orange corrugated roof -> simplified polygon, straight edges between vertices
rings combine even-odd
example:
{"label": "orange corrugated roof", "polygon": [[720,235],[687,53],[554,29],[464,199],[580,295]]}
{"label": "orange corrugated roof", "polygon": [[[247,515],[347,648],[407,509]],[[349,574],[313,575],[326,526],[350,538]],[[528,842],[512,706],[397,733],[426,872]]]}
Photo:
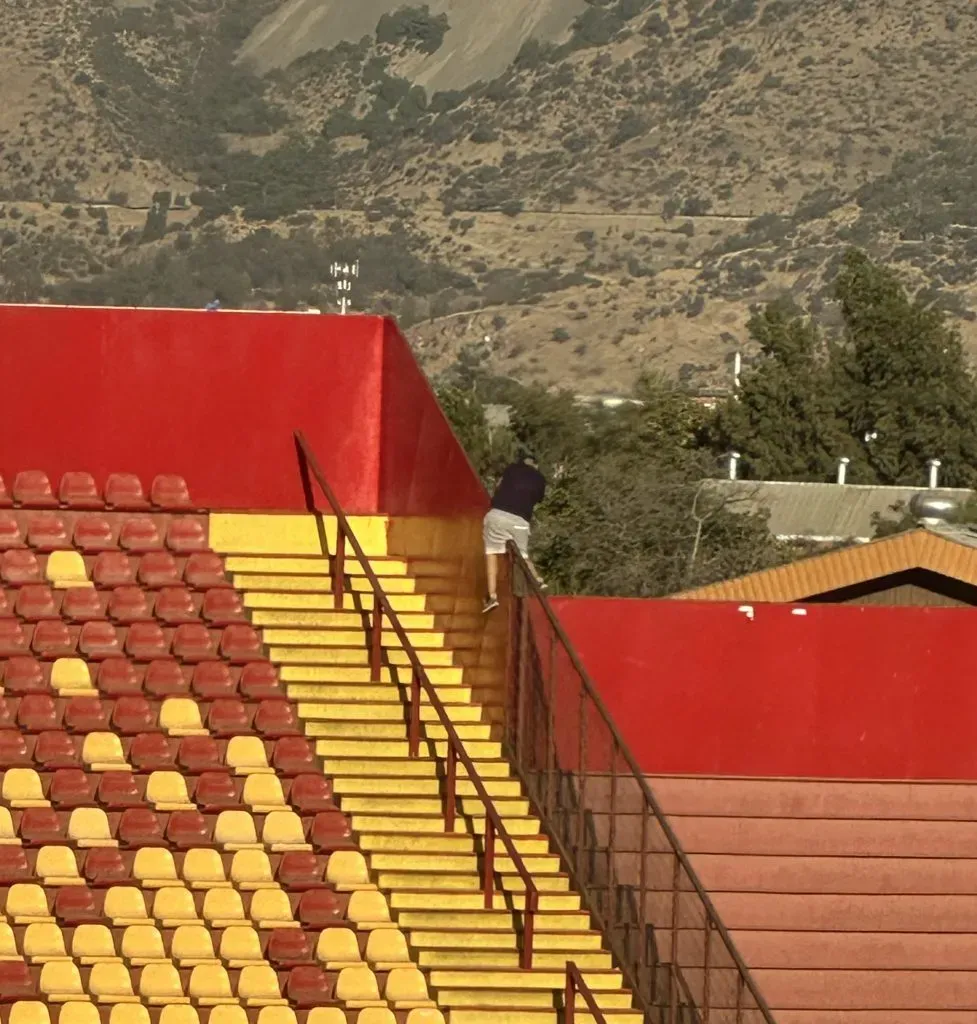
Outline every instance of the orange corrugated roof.
{"label": "orange corrugated roof", "polygon": [[674,599],[701,600],[747,600],[773,602],[792,602],[896,573],[919,568],[977,586],[977,547],[951,535],[921,528],[861,545],[806,558],[790,564],[672,595]]}

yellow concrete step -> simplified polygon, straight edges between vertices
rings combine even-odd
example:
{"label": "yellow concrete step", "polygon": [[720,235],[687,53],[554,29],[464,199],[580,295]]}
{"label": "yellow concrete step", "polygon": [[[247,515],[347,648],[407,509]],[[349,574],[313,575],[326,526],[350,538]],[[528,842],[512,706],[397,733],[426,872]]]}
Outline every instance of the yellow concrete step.
{"label": "yellow concrete step", "polygon": [[[369,665],[369,650],[365,647],[317,647],[276,645],[266,640],[269,648],[269,656],[272,661],[279,664],[357,667]],[[453,650],[434,649],[417,651],[418,662],[425,668],[448,667],[462,663],[462,651],[456,654]],[[383,660],[386,664],[409,667],[411,663],[406,652],[402,650],[385,650]]]}
{"label": "yellow concrete step", "polygon": [[[323,665],[283,665],[280,670],[280,678],[287,683],[313,683],[317,682],[354,684],[374,682],[367,661],[361,666]],[[426,674],[433,687],[464,684],[470,671],[460,666],[444,667],[425,667]],[[412,670],[406,666],[385,666],[381,667],[379,682],[395,682],[402,685],[410,685]],[[477,674],[472,673],[473,680]]]}
{"label": "yellow concrete step", "polygon": [[[484,912],[484,894],[480,891],[465,892],[455,891],[409,891],[392,891],[387,898],[392,910],[417,911],[442,909],[459,911]],[[582,902],[578,893],[539,893],[539,911],[578,911]],[[510,907],[518,911],[525,909],[525,897],[523,893],[494,892],[493,909],[503,910]]]}
{"label": "yellow concrete step", "polygon": [[[461,854],[374,853],[371,858],[371,866],[377,871],[412,872],[442,872],[446,874],[460,873],[479,877],[480,861],[475,855]],[[560,858],[554,855],[548,856],[523,858],[528,870],[541,880],[560,873]],[[507,857],[495,856],[495,872],[502,875],[516,874],[515,864]]]}
{"label": "yellow concrete step", "polygon": [[[478,868],[468,873],[450,873],[442,870],[435,874],[419,871],[378,871],[377,886],[384,891],[435,889],[464,891],[478,889],[481,883]],[[540,893],[568,893],[570,888],[568,876],[557,874],[533,874],[533,883]],[[525,884],[520,876],[514,873],[501,873],[497,871],[497,885],[505,892],[525,892]],[[371,858],[371,867],[377,871],[377,866]]]}
{"label": "yellow concrete step", "polygon": [[[404,854],[418,853],[431,854],[475,854],[476,848],[480,854],[485,842],[479,837],[477,844],[474,836],[459,833],[451,834],[438,833],[423,834],[398,831],[394,833],[368,833],[359,835],[359,848],[365,853],[378,852]],[[517,852],[522,856],[546,856],[549,852],[549,839],[543,836],[524,837],[512,836]]]}
{"label": "yellow concrete step", "polygon": [[[483,932],[437,930],[433,931],[413,930],[410,935],[411,946],[417,951],[465,948],[515,951],[521,948],[522,938],[514,932],[499,931]],[[599,932],[591,930],[584,932],[570,932],[534,933],[533,951],[565,952],[569,951],[594,952],[603,950],[603,937]]]}
{"label": "yellow concrete step", "polygon": [[[397,755],[388,758],[378,757],[336,756],[332,742],[322,740],[315,744],[317,753],[326,759],[324,773],[337,778],[342,776],[387,777],[394,773],[405,778],[435,778],[443,776],[444,766],[430,757],[411,758],[405,754]],[[511,779],[511,765],[502,759],[477,759],[476,766],[479,776],[483,781],[491,779]],[[458,779],[467,779],[467,770],[459,762],[458,769]]]}
{"label": "yellow concrete step", "polygon": [[[344,777],[335,779],[333,785],[334,791],[341,796],[385,795],[390,796],[398,794],[405,796],[432,797],[443,794],[445,784],[440,778],[404,778],[376,776],[372,777]],[[507,780],[484,779],[482,784],[493,799],[512,798],[520,797],[522,791],[520,781],[511,779]],[[459,778],[456,784],[457,795],[464,797],[476,797],[474,784],[466,779]]]}
{"label": "yellow concrete step", "polygon": [[[419,815],[381,815],[359,814],[354,812],[349,815],[353,830],[359,833],[381,834],[386,833],[400,834],[404,832],[442,834],[446,831],[443,814],[427,816]],[[502,814],[503,823],[511,838],[537,836],[541,834],[539,822],[532,818],[509,818]],[[454,832],[463,834],[473,832],[477,835],[485,835],[485,818],[474,815],[456,818]]]}
{"label": "yellow concrete step", "polygon": [[[316,744],[316,751],[327,757],[377,758],[407,758],[409,754],[409,745],[406,739],[402,741],[394,739],[341,739],[331,738]],[[500,759],[501,744],[495,741],[465,741],[463,738],[462,743],[470,758],[477,762],[484,760],[492,761]],[[447,744],[443,742],[432,742],[421,739],[421,750],[423,754],[432,753],[443,760],[447,755]],[[479,763],[478,768],[480,775],[482,771]]]}
{"label": "yellow concrete step", "polygon": [[[380,703],[393,702],[402,705],[410,699],[410,687],[404,684],[378,682],[362,683],[286,683],[286,692],[289,698],[297,701],[302,700],[332,702],[363,701]],[[472,703],[472,690],[470,686],[432,684],[438,697],[446,705],[466,705]],[[422,689],[421,698],[423,705],[431,703],[428,693]]]}
{"label": "yellow concrete step", "polygon": [[[498,968],[517,970],[520,966],[520,953],[516,951],[511,952],[490,950],[431,950],[419,952],[417,963],[423,969],[445,969],[452,968],[473,969]],[[565,970],[567,962],[574,962],[580,970],[609,970],[613,967],[611,954],[606,952],[541,952],[534,949],[532,970]]]}
{"label": "yellow concrete step", "polygon": [[[332,558],[322,555],[310,557],[270,556],[245,556],[231,555],[224,558],[227,571],[236,573],[255,574],[330,575]],[[404,576],[410,573],[407,560],[390,556],[368,557],[370,567],[378,577]],[[345,561],[344,569],[347,574],[364,575],[364,569],[355,556]]]}
{"label": "yellow concrete step", "polygon": [[[312,594],[274,591],[265,591],[250,587],[244,587],[244,605],[248,609],[319,611],[371,611],[374,606],[374,595],[370,592],[345,593],[342,608],[338,609],[331,591]],[[481,603],[478,599],[446,594],[387,594],[389,602],[396,613],[480,616]]]}
{"label": "yellow concrete step", "polygon": [[[351,738],[355,737],[393,739],[407,736],[408,727],[403,721],[398,722],[394,720],[362,721],[347,719],[328,721],[315,720],[299,712],[299,717],[303,720],[305,734],[312,738],[335,737]],[[466,722],[454,722],[454,730],[465,745],[470,742],[491,742],[491,736],[499,730],[490,723]],[[421,737],[424,741],[433,742],[447,737],[447,729],[438,722],[422,721]],[[407,716],[407,708],[402,708],[401,719]]]}
{"label": "yellow concrete step", "polygon": [[[397,699],[389,702],[374,702],[366,701],[344,702],[336,700],[325,702],[299,702],[297,709],[299,717],[306,721],[348,721],[367,720],[381,722],[403,722],[410,710],[405,701]],[[481,724],[481,710],[477,705],[455,702],[444,705],[447,715],[453,723]],[[437,710],[428,702],[420,707],[421,722],[441,722]],[[485,722],[484,727],[488,731],[492,726]],[[398,694],[395,688],[392,695],[397,698]],[[487,734],[477,738],[489,738]]]}
{"label": "yellow concrete step", "polygon": [[[445,1024],[563,1024],[565,1019],[563,1010],[539,1009],[511,1005],[488,1009],[450,1009]],[[638,1010],[610,1010],[604,1007],[600,1007],[602,1014],[606,1015],[606,1024],[643,1024],[645,1016]],[[603,1024],[584,1007],[575,1011],[575,1024]],[[581,1007],[586,1006],[581,1002]]]}
{"label": "yellow concrete step", "polygon": [[[257,627],[307,629],[318,628],[360,630],[372,626],[372,617],[365,612],[353,610],[336,611],[272,610],[257,609],[251,613],[251,623]],[[406,612],[397,616],[404,630],[434,630],[439,618],[432,613],[412,613]],[[382,618],[381,628],[385,632],[393,627],[385,614]],[[473,623],[472,628],[477,628],[477,623]]]}
{"label": "yellow concrete step", "polygon": [[[401,910],[397,916],[397,923],[402,930],[420,929],[426,931],[438,929],[449,931],[493,931],[515,932],[517,928],[521,929],[522,914],[500,909],[484,910],[464,910],[442,909],[438,910]],[[536,933],[557,932],[582,932],[590,929],[590,916],[584,912],[555,912],[536,915],[534,925]]]}
{"label": "yellow concrete step", "polygon": [[[442,796],[428,797],[385,796],[342,796],[342,810],[346,813],[400,815],[443,815],[446,801]],[[529,800],[524,798],[492,800],[496,810],[506,823],[511,818],[524,818],[529,816]],[[485,806],[478,797],[462,797],[457,802],[461,814],[467,817],[477,818],[485,816]]]}
{"label": "yellow concrete step", "polygon": [[[322,557],[324,540],[328,552],[336,551],[337,521],[334,516],[307,513],[285,514],[247,513],[215,513],[209,516],[209,543],[213,550],[226,556],[243,555],[277,555]],[[386,556],[390,518],[382,515],[348,516],[349,526],[368,558]],[[348,555],[353,556],[352,547],[347,540],[346,549]]]}
{"label": "yellow concrete step", "polygon": [[[369,639],[368,633],[363,629],[312,628],[305,629],[265,627],[263,631],[264,642],[270,646],[294,646],[336,648],[361,648],[368,649]],[[448,644],[447,634],[442,631],[423,631],[413,630],[406,633],[412,647],[419,651],[432,650],[444,650]],[[391,628],[382,632],[381,638],[383,651],[403,650],[403,644]],[[451,647],[475,646],[479,638],[475,633],[452,636]]]}
{"label": "yellow concrete step", "polygon": [[[479,1008],[537,1007],[551,1012],[555,1003],[562,1003],[562,995],[555,997],[555,993],[547,990],[519,989],[515,990],[460,989],[449,988],[438,993],[438,1005],[444,1008],[455,1007],[471,1007],[473,1012],[499,1012],[493,1009],[483,1011]],[[597,1004],[604,1011],[618,1012],[631,1010],[633,1003],[633,995],[623,988],[620,992],[611,991],[594,993]],[[575,1002],[578,1007],[586,1005],[579,996]],[[458,1009],[454,1009],[450,1020],[457,1020]]]}
{"label": "yellow concrete step", "polygon": [[[484,989],[511,989],[515,991],[548,989],[562,991],[565,986],[565,971],[555,970],[534,970],[529,971],[498,969],[432,969],[429,976],[430,983],[435,989],[442,990],[451,988]],[[619,971],[590,970],[581,972],[586,983],[594,992],[620,990],[623,985],[623,978]]]}
{"label": "yellow concrete step", "polygon": [[[328,575],[304,575],[248,573],[235,572],[230,575],[234,587],[243,590],[257,590],[284,593],[332,593],[333,582]],[[392,576],[382,579],[383,591],[388,594],[446,593],[455,585],[453,580],[433,578],[422,582],[410,576]],[[365,576],[348,575],[345,591],[355,593],[373,593],[372,584]]]}

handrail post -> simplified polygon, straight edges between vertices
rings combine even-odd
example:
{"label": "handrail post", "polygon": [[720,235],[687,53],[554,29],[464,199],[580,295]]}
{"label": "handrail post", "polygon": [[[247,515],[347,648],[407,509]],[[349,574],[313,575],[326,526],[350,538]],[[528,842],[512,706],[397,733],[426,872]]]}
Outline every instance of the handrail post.
{"label": "handrail post", "polygon": [[565,1024],[575,1024],[575,1006],[576,988],[573,973],[573,967],[572,963],[568,961],[566,968],[565,993],[565,1015],[564,1013]]}
{"label": "handrail post", "polygon": [[495,827],[486,807],[486,817],[485,848],[483,870],[484,907],[489,910],[493,909],[494,901],[494,868],[495,846]]}
{"label": "handrail post", "polygon": [[446,782],[446,805],[445,816],[446,832],[450,833],[454,831],[456,811],[457,772],[457,757],[454,746],[449,739],[447,755]]}
{"label": "handrail post", "polygon": [[416,668],[412,666],[410,713],[409,736],[409,756],[415,758],[419,755],[420,732],[420,708],[421,686],[420,677]]}
{"label": "handrail post", "polygon": [[382,644],[382,620],[383,612],[379,601],[375,599],[373,608],[370,641],[370,679],[375,682],[380,680]]}
{"label": "handrail post", "polygon": [[521,969],[530,969],[532,964],[534,945],[535,916],[538,910],[538,891],[526,889],[525,898],[526,907],[525,911],[523,933],[523,945],[520,963]]}
{"label": "handrail post", "polygon": [[336,552],[333,562],[333,593],[336,610],[342,610],[344,606],[345,572],[345,549],[346,543],[345,530],[337,517],[337,533]]}

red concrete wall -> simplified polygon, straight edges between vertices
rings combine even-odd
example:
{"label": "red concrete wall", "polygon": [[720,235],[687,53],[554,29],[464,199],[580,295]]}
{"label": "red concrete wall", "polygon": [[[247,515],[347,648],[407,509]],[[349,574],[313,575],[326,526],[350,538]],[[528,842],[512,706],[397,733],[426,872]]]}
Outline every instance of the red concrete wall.
{"label": "red concrete wall", "polygon": [[443,414],[425,376],[418,366],[407,343],[392,321],[387,320],[384,329],[383,367],[383,400],[380,435],[379,509],[389,514],[401,516],[430,515],[482,514],[489,503],[484,488]]}
{"label": "red concrete wall", "polygon": [[977,611],[969,609],[789,605],[561,598],[554,601],[559,616],[629,747],[647,773],[702,773],[728,775],[914,779],[977,779]]}
{"label": "red concrete wall", "polygon": [[213,508],[295,509],[305,507],[291,432],[301,427],[315,448],[323,468],[349,512],[371,512],[378,508],[381,388],[384,338],[389,329],[381,318],[168,310],[0,306],[0,382],[4,428],[0,435],[0,473],[10,482],[18,469],[44,469],[55,482],[65,470],[88,470],[101,482],[110,471],[136,472],[147,484],[157,472],[176,472],[186,477],[196,501]]}

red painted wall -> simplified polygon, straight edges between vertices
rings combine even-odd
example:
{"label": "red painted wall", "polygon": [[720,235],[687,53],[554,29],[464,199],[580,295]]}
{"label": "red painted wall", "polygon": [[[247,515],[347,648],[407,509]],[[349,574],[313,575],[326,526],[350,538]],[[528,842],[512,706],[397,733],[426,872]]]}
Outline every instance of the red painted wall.
{"label": "red painted wall", "polygon": [[65,470],[88,470],[101,482],[110,471],[136,472],[147,486],[157,472],[183,474],[195,499],[207,507],[284,509],[305,507],[291,432],[304,429],[341,501],[353,512],[376,511],[378,500],[382,357],[387,326],[381,318],[170,310],[0,306],[0,382],[4,427],[0,435],[0,471],[10,484],[16,470],[44,469],[55,483]]}
{"label": "red painted wall", "polygon": [[[977,611],[969,609],[831,606],[561,598],[554,601],[558,614],[622,734],[644,770],[650,773],[703,773],[729,775],[917,779],[977,779]],[[752,617],[738,609],[752,606]]]}
{"label": "red painted wall", "polygon": [[383,405],[381,418],[379,508],[390,515],[450,515],[468,513],[483,514],[489,500],[481,483],[443,414],[423,373],[418,366],[407,343],[392,321],[387,320],[384,327],[383,370]]}

